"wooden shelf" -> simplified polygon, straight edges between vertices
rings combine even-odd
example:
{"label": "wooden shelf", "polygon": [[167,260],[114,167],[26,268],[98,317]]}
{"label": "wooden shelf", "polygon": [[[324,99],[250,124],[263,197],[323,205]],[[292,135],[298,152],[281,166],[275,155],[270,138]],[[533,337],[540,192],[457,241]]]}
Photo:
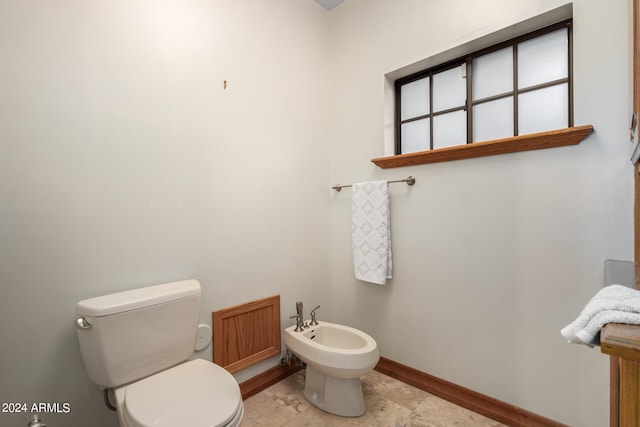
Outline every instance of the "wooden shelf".
{"label": "wooden shelf", "polygon": [[602,352],[614,356],[621,357],[628,360],[640,361],[640,326],[636,325],[620,324],[611,323],[606,325],[601,331],[601,340],[600,344]]}
{"label": "wooden shelf", "polygon": [[383,169],[417,165],[465,159],[525,151],[565,146],[578,144],[594,130],[592,125],[579,126],[525,135],[463,145],[432,150],[397,155],[372,159],[373,163]]}

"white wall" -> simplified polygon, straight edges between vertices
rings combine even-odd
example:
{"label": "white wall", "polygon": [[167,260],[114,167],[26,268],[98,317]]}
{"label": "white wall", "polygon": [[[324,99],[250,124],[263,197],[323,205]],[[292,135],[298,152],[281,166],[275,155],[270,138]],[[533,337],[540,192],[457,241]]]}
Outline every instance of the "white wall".
{"label": "white wall", "polygon": [[[328,100],[327,13],[313,1],[147,0],[40,2],[0,1],[0,325],[0,402],[70,402],[70,414],[43,414],[43,421],[50,425],[117,426],[116,416],[105,408],[100,391],[86,378],[73,326],[75,303],[85,298],[146,285],[188,278],[200,279],[203,289],[202,321],[210,324],[213,310],[280,293],[283,325],[288,325],[297,300],[320,305],[330,313],[330,232],[327,127]],[[0,425],[27,425],[31,414],[0,414]],[[265,368],[264,364],[237,375],[240,381]],[[211,359],[211,346],[198,356]]]}
{"label": "white wall", "polygon": [[596,131],[578,146],[387,170],[378,169],[369,160],[384,155],[384,74],[563,5],[563,0],[488,0],[480,2],[473,0],[349,0],[329,14],[334,94],[332,116],[331,180],[343,183],[415,176],[418,182],[412,187],[395,183],[391,188],[394,277],[385,287],[356,281],[353,277],[350,252],[350,194],[335,193],[332,206],[333,320],[361,328],[377,339],[383,356],[569,425],[608,426],[608,358],[595,349],[567,344],[558,331],[574,319],[591,296],[603,285],[603,261],[608,258],[632,260],[632,172],[627,129],[630,115],[629,6],[628,1],[575,0],[574,7],[575,124],[593,124]]}

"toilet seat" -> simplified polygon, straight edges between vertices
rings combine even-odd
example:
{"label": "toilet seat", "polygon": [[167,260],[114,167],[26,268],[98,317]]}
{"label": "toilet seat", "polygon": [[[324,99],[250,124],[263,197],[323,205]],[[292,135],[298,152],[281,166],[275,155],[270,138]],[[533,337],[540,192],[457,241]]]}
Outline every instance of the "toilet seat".
{"label": "toilet seat", "polygon": [[219,366],[201,359],[194,359],[124,387],[117,391],[121,396],[124,390],[124,401],[121,409],[123,418],[134,427],[170,427],[181,426],[202,427],[221,426],[230,427],[239,425],[243,412],[242,398],[238,384],[231,374]]}

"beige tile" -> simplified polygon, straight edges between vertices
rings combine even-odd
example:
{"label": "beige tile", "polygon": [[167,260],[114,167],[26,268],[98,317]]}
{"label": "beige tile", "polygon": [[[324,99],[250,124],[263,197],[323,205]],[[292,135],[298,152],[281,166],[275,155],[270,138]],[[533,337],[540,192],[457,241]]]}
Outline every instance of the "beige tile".
{"label": "beige tile", "polygon": [[366,398],[367,411],[362,417],[340,417],[325,412],[315,407],[311,408],[287,423],[282,427],[296,427],[301,426],[316,427],[363,427],[368,426],[383,427],[396,427],[396,422],[401,422],[400,427],[408,422],[410,413],[409,410],[398,405],[379,396],[373,395]]}
{"label": "beige tile", "polygon": [[295,414],[298,414],[304,411],[311,405],[304,397],[302,393],[304,386],[304,375],[301,371],[294,374],[274,385],[268,388],[261,393],[267,396],[289,411]]}
{"label": "beige tile", "polygon": [[294,419],[283,425],[282,427],[328,427],[356,425],[350,423],[353,419],[335,416],[336,415],[329,414],[313,406],[312,406]]}
{"label": "beige tile", "polygon": [[245,410],[242,424],[243,426],[266,427],[273,427],[283,425],[294,418],[296,414],[286,407],[280,404],[271,397],[263,393],[260,393],[245,400],[244,405]]}
{"label": "beige tile", "polygon": [[300,371],[270,387],[245,401],[245,417],[242,426],[253,427],[343,427],[466,427],[496,427],[502,424],[465,409],[375,371],[369,373],[362,378],[363,388],[367,410],[363,416],[354,418],[340,417],[325,412],[312,405],[303,397],[304,381],[304,371]]}
{"label": "beige tile", "polygon": [[368,426],[374,426],[395,427],[396,425],[403,426],[408,422],[411,412],[411,410],[392,401],[379,394],[373,394],[369,395],[365,395],[365,399],[367,407],[367,412],[361,417],[361,424],[355,425]]}
{"label": "beige tile", "polygon": [[411,414],[411,421],[410,425],[413,427],[492,427],[502,426],[503,424],[461,407],[435,396],[430,396],[422,402],[420,406]]}
{"label": "beige tile", "polygon": [[373,371],[362,377],[363,391],[380,395],[402,406],[411,410],[415,410],[430,394],[426,392],[385,375],[376,371]]}

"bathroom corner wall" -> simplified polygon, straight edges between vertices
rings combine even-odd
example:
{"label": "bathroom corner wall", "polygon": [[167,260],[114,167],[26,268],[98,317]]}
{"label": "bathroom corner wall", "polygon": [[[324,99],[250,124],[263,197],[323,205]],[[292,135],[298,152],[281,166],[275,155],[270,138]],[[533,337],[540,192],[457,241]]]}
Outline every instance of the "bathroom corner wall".
{"label": "bathroom corner wall", "polygon": [[[100,391],[86,378],[73,325],[77,300],[141,286],[188,278],[199,279],[203,289],[202,322],[211,323],[211,311],[280,293],[284,327],[298,300],[320,305],[330,313],[330,202],[328,184],[328,59],[327,12],[312,1],[228,1],[172,0],[28,2],[9,0],[0,2],[0,284],[0,385],[0,402],[70,403],[70,413],[41,414],[47,425],[116,427],[116,416],[105,408]],[[0,425],[26,425],[32,415],[0,413]],[[274,359],[235,375],[240,381],[278,362]],[[197,356],[211,360],[211,346]]]}
{"label": "bathroom corner wall", "polygon": [[390,186],[394,277],[386,286],[367,284],[353,279],[350,236],[350,193],[335,193],[332,201],[333,320],[363,329],[377,340],[382,356],[563,423],[589,427],[608,425],[608,358],[595,349],[565,343],[558,331],[576,317],[586,302],[603,286],[603,261],[608,258],[633,259],[633,188],[627,128],[631,111],[629,1],[574,0],[575,124],[593,124],[596,132],[577,146],[380,171],[369,160],[384,155],[385,74],[565,4],[559,0],[421,1],[349,0],[330,13],[334,101],[332,125],[331,181],[343,183],[414,176],[417,181],[413,187],[397,184]]}

